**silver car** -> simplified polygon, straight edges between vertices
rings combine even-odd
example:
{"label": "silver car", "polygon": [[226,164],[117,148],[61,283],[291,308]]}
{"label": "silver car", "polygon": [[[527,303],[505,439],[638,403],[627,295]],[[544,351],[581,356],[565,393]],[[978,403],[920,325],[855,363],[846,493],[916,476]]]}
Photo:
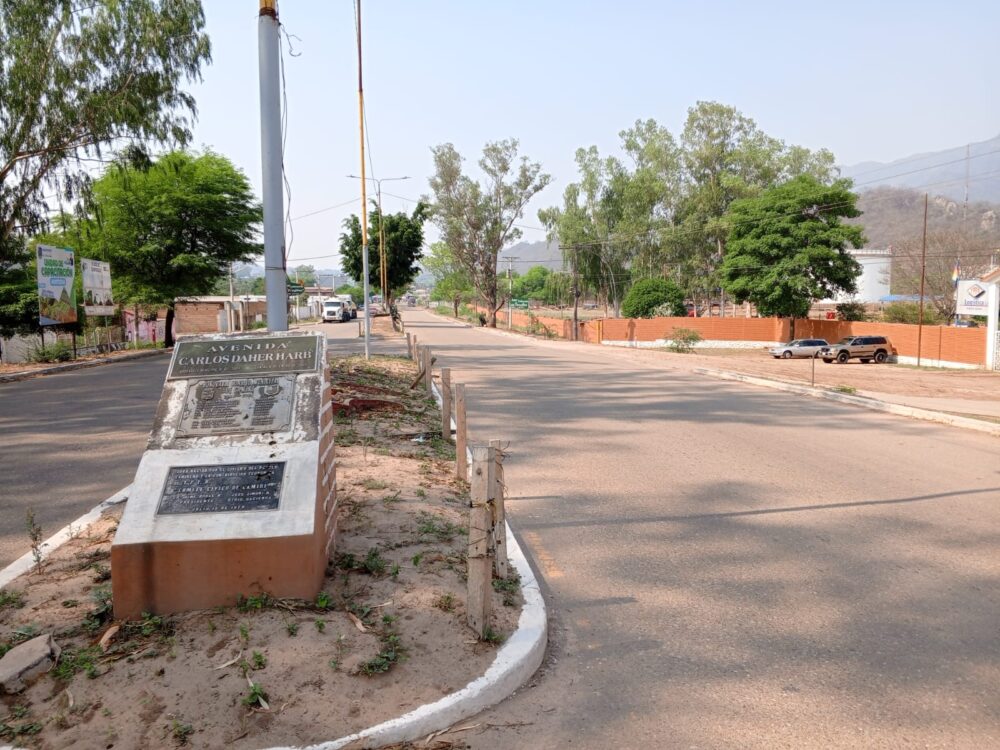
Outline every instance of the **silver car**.
{"label": "silver car", "polygon": [[829,346],[828,341],[821,339],[797,339],[786,344],[780,345],[769,350],[769,353],[775,358],[789,359],[795,357],[812,357],[823,348]]}

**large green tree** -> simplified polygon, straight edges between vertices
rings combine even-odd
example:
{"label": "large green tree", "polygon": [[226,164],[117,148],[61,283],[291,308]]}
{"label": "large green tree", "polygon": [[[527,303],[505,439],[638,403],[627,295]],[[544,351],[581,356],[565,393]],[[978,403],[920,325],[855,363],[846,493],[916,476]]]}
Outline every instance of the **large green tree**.
{"label": "large green tree", "polygon": [[431,299],[435,301],[446,301],[453,306],[454,316],[458,316],[460,304],[472,301],[474,294],[474,289],[468,274],[457,260],[448,245],[443,242],[436,242],[431,245],[429,254],[422,259],[422,265],[434,277],[434,286],[431,292]]}
{"label": "large green tree", "polygon": [[150,166],[137,167],[122,162],[111,167],[93,186],[94,211],[85,231],[97,256],[111,263],[115,297],[121,303],[166,306],[166,345],[172,345],[171,331],[175,298],[208,293],[233,262],[248,261],[261,250],[258,240],[262,213],[247,177],[226,158],[212,152],[197,155],[180,151],[165,155]]}
{"label": "large green tree", "polygon": [[429,182],[434,195],[434,220],[439,226],[443,239],[469,277],[488,310],[487,325],[496,327],[496,313],[504,301],[497,284],[497,258],[503,248],[521,237],[521,230],[514,224],[520,219],[529,200],[550,183],[552,177],[541,172],[541,165],[530,161],[526,156],[518,156],[519,143],[515,138],[486,144],[478,164],[485,178],[482,184],[461,172],[463,159],[452,144],[443,144],[432,149],[436,172]]}
{"label": "large green tree", "polygon": [[72,202],[86,192],[89,180],[83,167],[102,157],[105,150],[127,147],[141,149],[150,143],[187,143],[196,103],[185,85],[199,78],[202,66],[211,59],[201,0],[3,0],[0,4],[0,276],[24,261],[24,236],[43,226],[56,199]]}
{"label": "large green tree", "polygon": [[751,301],[763,316],[805,317],[814,300],[829,298],[839,292],[854,293],[861,266],[846,250],[861,247],[865,239],[861,227],[843,223],[842,219],[860,216],[855,204],[858,197],[849,190],[849,181],[839,180],[828,186],[812,176],[800,175],[753,198],[745,198],[732,202],[725,218],[728,246],[720,271],[722,287],[739,302]]}
{"label": "large green tree", "polygon": [[[378,247],[380,225],[384,236],[384,245],[386,260],[388,289],[384,290],[387,302],[391,302],[396,293],[408,287],[420,272],[419,262],[421,258],[424,240],[423,226],[430,213],[429,205],[419,202],[411,215],[404,212],[380,215],[374,201],[369,214],[369,284],[378,288],[380,281],[380,275]],[[343,270],[360,284],[363,278],[362,236],[360,219],[354,214],[344,221],[345,230],[340,236],[340,250]]]}

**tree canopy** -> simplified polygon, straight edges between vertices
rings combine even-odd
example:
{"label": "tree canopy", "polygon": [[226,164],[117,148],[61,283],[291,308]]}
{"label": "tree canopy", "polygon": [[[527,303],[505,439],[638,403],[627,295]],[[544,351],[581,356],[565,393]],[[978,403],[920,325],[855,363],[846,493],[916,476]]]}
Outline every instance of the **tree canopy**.
{"label": "tree canopy", "polygon": [[457,318],[460,305],[472,300],[474,292],[472,284],[467,273],[458,262],[453,253],[445,242],[436,242],[430,246],[430,252],[423,260],[423,266],[433,277],[435,282],[431,294],[431,299],[435,301],[448,301],[453,307],[454,314]]}
{"label": "tree canopy", "polygon": [[[369,212],[369,284],[377,288],[380,282],[378,243],[380,219],[383,227],[389,289],[384,291],[389,301],[399,292],[408,287],[420,272],[419,266],[424,240],[423,226],[430,212],[429,205],[419,202],[410,216],[403,212],[380,216],[375,202]],[[360,219],[354,214],[344,221],[345,230],[340,236],[340,249],[343,270],[360,284],[363,278],[362,236]]]}
{"label": "tree canopy", "polygon": [[622,316],[629,318],[646,318],[661,315],[682,317],[687,314],[684,302],[684,293],[675,283],[667,279],[659,278],[639,279],[629,290],[622,304]]}
{"label": "tree canopy", "polygon": [[462,173],[463,159],[451,143],[443,144],[432,149],[436,172],[429,182],[434,195],[434,220],[440,228],[443,240],[451,250],[489,310],[488,326],[496,327],[496,312],[504,301],[497,284],[497,257],[504,247],[520,238],[522,232],[514,223],[522,217],[527,202],[551,182],[551,177],[541,172],[541,165],[530,161],[525,155],[518,158],[519,143],[515,138],[486,144],[478,164],[485,180],[481,183]]}
{"label": "tree canopy", "polygon": [[861,228],[843,223],[840,219],[858,217],[860,213],[855,206],[857,196],[849,190],[848,181],[837,181],[827,187],[813,176],[800,175],[755,197],[733,201],[725,219],[729,240],[725,258],[721,266],[722,287],[739,302],[751,301],[763,316],[805,317],[813,300],[829,298],[839,292],[854,293],[861,266],[847,251],[848,247],[860,248],[865,240]]}
{"label": "tree canopy", "polygon": [[86,192],[89,181],[81,163],[98,159],[109,146],[140,151],[149,143],[187,143],[196,104],[185,84],[199,79],[202,66],[211,59],[201,0],[119,0],[82,3],[71,0],[23,0],[0,4],[0,273],[23,261],[25,236],[45,226],[53,191],[59,200],[74,201]]}
{"label": "tree canopy", "polygon": [[93,187],[94,214],[87,222],[83,233],[96,257],[110,262],[116,301],[160,305],[168,309],[167,336],[169,346],[174,298],[208,293],[233,262],[246,261],[262,251],[257,239],[263,214],[247,177],[223,156],[210,152],[199,155],[178,151],[163,156],[147,169],[120,163],[109,168]]}

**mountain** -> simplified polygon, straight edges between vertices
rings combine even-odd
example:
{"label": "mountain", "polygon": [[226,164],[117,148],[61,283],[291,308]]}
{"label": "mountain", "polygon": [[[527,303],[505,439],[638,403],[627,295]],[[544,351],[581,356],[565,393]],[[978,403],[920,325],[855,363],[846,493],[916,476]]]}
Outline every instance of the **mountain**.
{"label": "mountain", "polygon": [[863,191],[879,186],[907,188],[946,197],[964,204],[967,178],[969,201],[1000,203],[1000,135],[988,140],[934,152],[923,153],[890,162],[867,162],[841,167],[841,174],[854,180],[856,190]]}
{"label": "mountain", "polygon": [[541,265],[555,271],[565,270],[558,242],[537,241],[539,242],[520,242],[500,252],[498,263],[498,268],[504,271],[507,267],[507,258],[518,258],[513,263],[513,268],[517,273],[522,274],[535,265]]}

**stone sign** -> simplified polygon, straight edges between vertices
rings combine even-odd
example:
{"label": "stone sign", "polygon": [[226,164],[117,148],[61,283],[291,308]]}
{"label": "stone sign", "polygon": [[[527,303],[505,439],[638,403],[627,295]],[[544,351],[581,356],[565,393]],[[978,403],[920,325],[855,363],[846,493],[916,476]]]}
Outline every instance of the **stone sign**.
{"label": "stone sign", "polygon": [[187,382],[184,407],[176,432],[179,437],[258,431],[283,431],[289,429],[291,423],[295,376],[283,375],[270,377],[192,379]]}
{"label": "stone sign", "polygon": [[265,592],[275,597],[313,599],[320,590],[335,539],[337,506],[331,395],[325,359],[325,336],[319,331],[293,331],[263,335],[219,334],[184,338],[177,342],[145,452],[138,467],[112,547],[111,559],[114,612],[117,619],[137,618],[144,612],[162,614],[236,604],[238,597]]}
{"label": "stone sign", "polygon": [[159,505],[156,511],[156,515],[245,511],[277,510],[280,503],[282,481],[285,467],[284,461],[261,463],[224,464],[171,467],[168,472]]}
{"label": "stone sign", "polygon": [[167,379],[249,374],[305,372],[316,370],[320,361],[317,338],[312,336],[302,336],[278,338],[272,337],[247,337],[241,336],[205,341],[182,341],[177,343]]}

